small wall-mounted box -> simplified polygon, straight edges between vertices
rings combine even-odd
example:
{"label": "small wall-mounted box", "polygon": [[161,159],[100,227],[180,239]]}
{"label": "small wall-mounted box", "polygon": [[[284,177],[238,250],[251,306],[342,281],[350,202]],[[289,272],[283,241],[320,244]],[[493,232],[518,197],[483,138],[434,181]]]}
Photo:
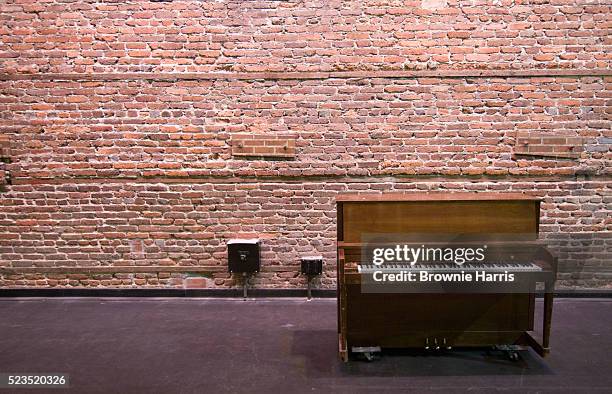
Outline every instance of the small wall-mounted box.
{"label": "small wall-mounted box", "polygon": [[230,273],[252,273],[259,272],[260,268],[260,239],[232,239],[227,242],[228,250],[228,268]]}
{"label": "small wall-mounted box", "polygon": [[301,258],[301,273],[310,276],[316,276],[322,274],[323,260],[322,256],[306,256]]}

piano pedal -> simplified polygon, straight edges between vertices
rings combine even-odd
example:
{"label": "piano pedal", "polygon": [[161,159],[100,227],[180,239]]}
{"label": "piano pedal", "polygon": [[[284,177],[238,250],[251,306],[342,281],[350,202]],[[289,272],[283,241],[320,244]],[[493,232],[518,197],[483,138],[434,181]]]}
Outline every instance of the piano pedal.
{"label": "piano pedal", "polygon": [[426,338],[425,343],[424,350],[427,351],[439,351],[452,350],[452,346],[450,346],[447,342],[446,338],[443,338],[441,343],[439,343],[437,338],[433,338],[433,344],[434,345],[430,344],[429,338]]}
{"label": "piano pedal", "polygon": [[452,346],[449,346],[447,343],[447,342],[446,338],[443,338],[443,349],[446,350],[452,350]]}
{"label": "piano pedal", "polygon": [[365,360],[369,362],[374,361],[377,355],[381,352],[381,348],[378,346],[375,346],[371,347],[352,347],[351,350],[352,353],[361,354]]}

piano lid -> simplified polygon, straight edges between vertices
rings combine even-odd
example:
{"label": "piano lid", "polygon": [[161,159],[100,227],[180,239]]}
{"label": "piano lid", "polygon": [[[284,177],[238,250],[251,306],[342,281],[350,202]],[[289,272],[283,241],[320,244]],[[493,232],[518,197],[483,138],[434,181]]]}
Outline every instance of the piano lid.
{"label": "piano lid", "polygon": [[354,243],[364,242],[364,236],[386,234],[385,238],[392,234],[404,236],[407,241],[411,235],[418,234],[431,236],[430,242],[438,239],[434,235],[449,234],[458,240],[530,241],[537,239],[539,228],[539,209],[540,199],[531,195],[516,193],[476,193],[472,192],[456,193],[433,192],[415,193],[366,193],[344,194],[338,196],[338,241]]}
{"label": "piano lid", "polygon": [[521,193],[487,192],[455,192],[436,191],[432,192],[397,192],[377,193],[367,192],[345,193],[337,195],[336,202],[379,202],[388,201],[386,202],[401,201],[509,201],[516,200],[541,201],[541,198],[532,195]]}

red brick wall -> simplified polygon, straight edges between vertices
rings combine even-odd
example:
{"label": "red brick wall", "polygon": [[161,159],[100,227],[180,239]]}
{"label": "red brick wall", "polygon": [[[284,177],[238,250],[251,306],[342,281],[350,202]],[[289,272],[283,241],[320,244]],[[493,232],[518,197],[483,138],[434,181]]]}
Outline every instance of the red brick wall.
{"label": "red brick wall", "polygon": [[42,2],[4,0],[2,4],[3,25],[0,31],[3,47],[0,56],[7,72],[59,72],[174,71],[189,72],[228,71],[318,71],[400,69],[440,69],[605,68],[610,66],[609,18],[611,6],[608,0],[585,1],[441,0],[438,7],[432,7],[433,1],[364,0],[264,1],[183,1],[161,2],[112,0],[108,1],[56,1]]}
{"label": "red brick wall", "polygon": [[[327,266],[320,285],[333,288],[335,272],[335,194],[348,191],[455,190],[524,191],[543,197],[541,235],[552,242],[560,260],[559,287],[597,288],[611,286],[612,202],[610,168],[612,140],[610,110],[611,86],[609,24],[610,5],[605,2],[509,2],[383,1],[261,2],[257,1],[91,2],[86,1],[48,2],[4,1],[0,8],[0,131],[10,142],[10,157],[0,163],[11,179],[0,191],[0,286],[233,286],[226,272],[226,239],[238,236],[263,237],[263,272],[253,281],[258,287],[301,287],[305,281],[297,274],[300,255],[323,254]],[[243,156],[235,149],[246,134],[265,145],[277,140],[287,144],[287,154]],[[536,136],[572,155],[533,154],[524,145],[524,136]]]}

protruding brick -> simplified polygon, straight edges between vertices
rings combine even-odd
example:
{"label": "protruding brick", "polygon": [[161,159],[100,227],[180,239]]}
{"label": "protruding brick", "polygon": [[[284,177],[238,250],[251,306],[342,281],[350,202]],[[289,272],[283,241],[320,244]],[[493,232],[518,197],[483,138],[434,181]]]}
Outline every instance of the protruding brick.
{"label": "protruding brick", "polygon": [[295,137],[288,135],[260,134],[236,134],[231,137],[232,156],[255,157],[268,157],[291,158],[295,157],[296,153],[295,142]]}
{"label": "protruding brick", "polygon": [[534,156],[560,158],[578,158],[584,150],[584,139],[573,134],[558,134],[546,132],[518,132],[513,152],[515,155],[528,156]]}

